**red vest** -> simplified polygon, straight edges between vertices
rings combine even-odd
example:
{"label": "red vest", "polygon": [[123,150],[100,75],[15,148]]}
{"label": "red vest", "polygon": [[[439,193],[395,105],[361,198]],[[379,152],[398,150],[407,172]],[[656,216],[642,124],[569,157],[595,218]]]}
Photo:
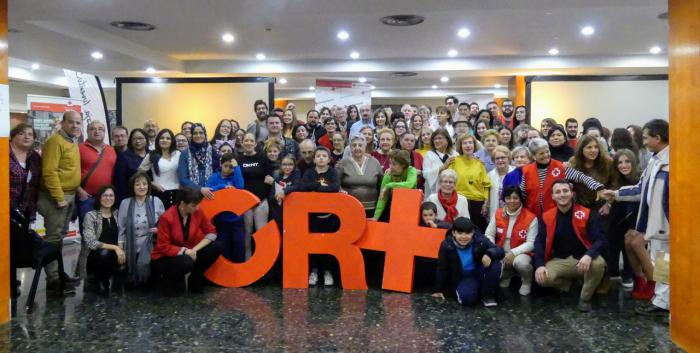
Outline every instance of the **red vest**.
{"label": "red vest", "polygon": [[[572,224],[577,237],[588,250],[592,244],[587,232],[587,222],[591,211],[587,208],[578,204],[574,204],[572,208]],[[545,224],[547,233],[546,236],[545,261],[551,260],[551,255],[557,220],[557,216],[558,208],[555,207],[547,211],[545,211],[542,218]]]}
{"label": "red vest", "polygon": [[[536,216],[525,208],[522,208],[516,220],[511,233],[510,242],[510,248],[512,249],[517,247],[526,242],[529,228],[530,225]],[[495,216],[496,222],[496,232],[495,239],[496,245],[503,248],[509,226],[510,218],[509,216],[504,214],[504,208],[499,208],[496,212]]]}
{"label": "red vest", "polygon": [[[525,182],[525,190],[527,197],[525,207],[540,218],[544,212],[556,206],[552,198],[552,186],[554,181],[565,178],[565,168],[562,162],[552,159],[551,160],[541,189],[540,186],[537,167],[537,163],[533,162],[523,167],[522,171]],[[542,198],[542,205],[540,205],[540,195]]]}

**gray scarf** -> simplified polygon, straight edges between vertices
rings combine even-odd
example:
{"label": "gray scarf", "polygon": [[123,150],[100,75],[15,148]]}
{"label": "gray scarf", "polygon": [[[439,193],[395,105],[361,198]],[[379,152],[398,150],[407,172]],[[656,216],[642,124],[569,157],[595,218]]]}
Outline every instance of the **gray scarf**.
{"label": "gray scarf", "polygon": [[[130,221],[126,230],[126,237],[125,248],[128,271],[128,281],[135,284],[145,282],[148,278],[150,274],[150,258],[153,247],[153,236],[150,232],[142,249],[138,249],[134,229],[134,222]],[[146,212],[149,228],[156,227],[156,222],[154,200],[153,196],[148,196],[145,200]],[[127,213],[127,220],[134,220],[134,212],[136,199],[132,197],[129,201]]]}

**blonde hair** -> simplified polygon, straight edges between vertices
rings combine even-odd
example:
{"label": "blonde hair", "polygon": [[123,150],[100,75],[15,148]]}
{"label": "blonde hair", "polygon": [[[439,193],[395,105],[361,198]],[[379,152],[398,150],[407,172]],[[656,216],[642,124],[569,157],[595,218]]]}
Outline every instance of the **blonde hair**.
{"label": "blonde hair", "polygon": [[508,163],[510,163],[512,159],[511,156],[511,152],[507,147],[502,145],[498,145],[493,151],[491,155],[495,157],[495,154],[498,152],[504,153],[508,160]]}
{"label": "blonde hair", "polygon": [[478,142],[477,138],[473,135],[468,134],[464,134],[458,138],[456,145],[457,145],[457,151],[460,155],[464,155],[463,149],[462,146],[463,142],[468,139],[471,139],[474,145],[474,153],[480,150],[481,146]]}

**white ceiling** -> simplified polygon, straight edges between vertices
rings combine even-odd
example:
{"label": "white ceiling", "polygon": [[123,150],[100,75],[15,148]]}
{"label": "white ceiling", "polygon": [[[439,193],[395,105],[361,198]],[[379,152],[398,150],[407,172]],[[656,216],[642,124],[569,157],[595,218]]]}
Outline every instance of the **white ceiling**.
{"label": "white ceiling", "polygon": [[[638,74],[667,72],[666,49],[668,24],[656,17],[668,7],[664,0],[448,0],[444,1],[324,0],[209,0],[195,1],[173,0],[68,0],[56,1],[34,0],[9,0],[9,26],[21,32],[9,35],[9,49],[16,80],[39,81],[54,84],[62,67],[98,74],[107,82],[117,76],[146,76],[145,67],[156,67],[160,76],[247,76],[258,75],[284,77],[290,81],[285,85],[277,84],[278,96],[297,96],[318,78],[356,79],[361,76],[384,92],[425,89],[436,83],[442,89],[471,93],[493,87],[497,83],[505,86],[513,74]],[[425,23],[407,28],[389,27],[379,22],[380,17],[395,14],[417,14],[425,17]],[[108,24],[118,20],[140,21],[155,25],[157,29],[151,32],[124,31]],[[398,71],[418,71],[418,77],[394,78],[388,73]],[[583,25],[595,26],[596,34],[585,38],[578,32]],[[28,72],[32,62],[42,63],[42,70],[16,76],[23,68]],[[460,27],[468,27],[472,36],[462,40],[455,34]],[[237,39],[231,44],[222,43],[221,34],[231,32]],[[337,40],[336,33],[341,29],[350,32],[348,41]],[[653,44],[665,49],[661,55],[651,55],[648,50]],[[96,62],[89,55],[94,50],[102,51],[104,58]],[[353,49],[361,54],[360,60],[350,60],[348,56]],[[546,52],[554,46],[561,54],[552,58]],[[254,55],[263,51],[268,60],[258,62]],[[457,58],[447,58],[449,48],[459,51]],[[445,84],[439,82],[440,76],[450,76],[450,81]]]}

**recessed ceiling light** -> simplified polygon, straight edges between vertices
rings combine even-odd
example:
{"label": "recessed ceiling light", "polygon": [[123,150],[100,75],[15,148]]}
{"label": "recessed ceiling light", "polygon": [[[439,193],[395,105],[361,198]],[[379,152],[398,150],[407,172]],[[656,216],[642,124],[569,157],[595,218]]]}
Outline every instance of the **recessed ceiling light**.
{"label": "recessed ceiling light", "polygon": [[288,82],[286,78],[280,78],[279,81],[280,84],[286,84]]}
{"label": "recessed ceiling light", "polygon": [[256,59],[259,60],[265,60],[266,58],[265,54],[263,53],[259,53],[256,55]]}
{"label": "recessed ceiling light", "polygon": [[461,28],[457,33],[457,35],[461,38],[466,38],[470,36],[470,33],[469,29],[465,28]]}
{"label": "recessed ceiling light", "polygon": [[436,85],[432,85],[431,87],[432,89],[436,89],[439,87]]}
{"label": "recessed ceiling light", "polygon": [[316,89],[315,88],[314,86],[309,86],[308,89],[312,91]]}
{"label": "recessed ceiling light", "polygon": [[444,83],[448,82],[449,81],[449,77],[445,76],[444,76],[440,78],[440,81]]}
{"label": "recessed ceiling light", "polygon": [[101,52],[97,51],[91,53],[91,57],[96,60],[102,59],[103,58],[103,54]]}
{"label": "recessed ceiling light", "polygon": [[352,51],[354,52],[351,52],[349,56],[353,59],[355,60],[359,58],[360,56],[360,54],[356,51]]}
{"label": "recessed ceiling light", "polygon": [[371,85],[370,88],[372,90],[376,89],[377,88],[373,85]]}
{"label": "recessed ceiling light", "polygon": [[154,74],[156,71],[153,67],[149,67],[146,69],[146,73],[150,74]]}
{"label": "recessed ceiling light", "polygon": [[226,33],[221,36],[222,40],[227,43],[232,43],[235,39],[235,37],[230,33]]}
{"label": "recessed ceiling light", "polygon": [[115,21],[110,23],[110,25],[117,28],[126,30],[139,31],[151,31],[156,28],[154,25],[146,23],[133,21]]}
{"label": "recessed ceiling light", "polygon": [[662,49],[658,46],[654,46],[649,49],[650,54],[651,53],[654,54],[658,54],[662,52]]}
{"label": "recessed ceiling light", "polygon": [[337,33],[337,37],[341,40],[347,40],[349,37],[349,33],[346,31],[343,30]]}
{"label": "recessed ceiling light", "polygon": [[555,48],[551,48],[548,53],[551,55],[557,55],[559,54],[559,50]]}
{"label": "recessed ceiling light", "polygon": [[497,84],[494,85],[494,87],[498,89],[499,88],[501,88],[501,85],[497,83]]}
{"label": "recessed ceiling light", "polygon": [[40,64],[36,63],[33,63],[31,66],[31,70],[38,70],[40,68]]}
{"label": "recessed ceiling light", "polygon": [[448,56],[451,57],[456,57],[458,55],[458,51],[454,49],[450,49],[447,53]]}
{"label": "recessed ceiling light", "polygon": [[586,26],[582,28],[580,32],[582,35],[589,36],[595,33],[595,29],[591,26]]}
{"label": "recessed ceiling light", "polygon": [[361,77],[357,80],[361,83],[364,83],[368,80],[364,77]]}

